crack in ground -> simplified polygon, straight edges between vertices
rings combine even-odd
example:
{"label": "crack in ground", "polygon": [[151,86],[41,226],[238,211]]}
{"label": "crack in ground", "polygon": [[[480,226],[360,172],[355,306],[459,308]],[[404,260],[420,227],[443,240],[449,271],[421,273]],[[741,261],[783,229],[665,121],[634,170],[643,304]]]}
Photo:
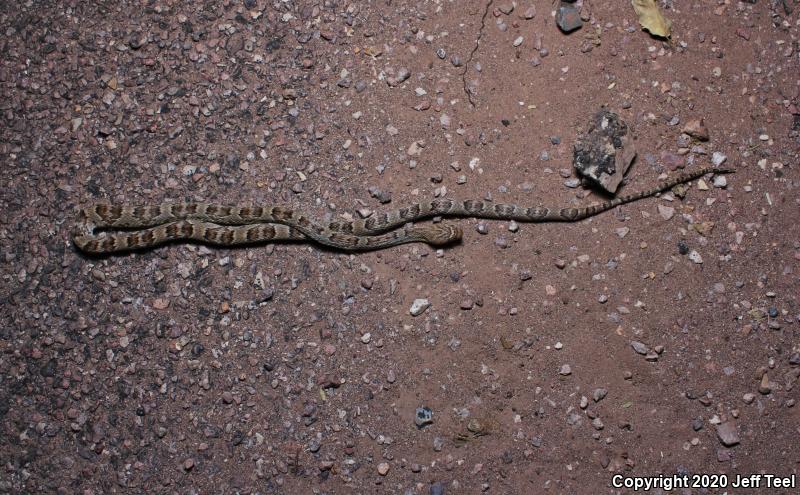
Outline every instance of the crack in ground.
{"label": "crack in ground", "polygon": [[463,91],[467,94],[470,105],[474,108],[475,106],[471,93],[467,86],[466,78],[466,74],[468,71],[472,60],[479,47],[480,41],[483,35],[485,24],[485,20],[488,14],[490,8],[494,0],[489,0],[486,4],[481,20],[481,25],[477,37],[475,41],[475,45],[470,54],[465,64],[465,68],[462,74]]}

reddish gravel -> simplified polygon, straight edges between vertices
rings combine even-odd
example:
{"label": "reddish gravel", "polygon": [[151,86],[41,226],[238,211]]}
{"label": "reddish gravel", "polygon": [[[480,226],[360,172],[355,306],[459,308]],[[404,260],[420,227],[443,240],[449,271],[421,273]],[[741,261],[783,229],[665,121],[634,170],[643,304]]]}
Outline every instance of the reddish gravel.
{"label": "reddish gravel", "polygon": [[[674,25],[671,43],[641,32],[629,2],[583,3],[583,27],[567,36],[557,29],[552,2],[378,2],[226,0],[221,2],[4,2],[1,6],[0,251],[3,257],[0,297],[0,493],[450,494],[473,493],[629,493],[612,486],[612,477],[707,474],[797,476],[800,466],[798,384],[800,373],[800,174],[800,48],[798,2],[659,2]],[[292,204],[324,220],[365,215],[440,195],[549,206],[580,206],[602,198],[580,185],[572,172],[573,143],[603,105],[626,121],[639,153],[622,193],[645,189],[666,176],[722,161],[738,170],[577,223],[533,225],[463,219],[464,243],[438,252],[420,244],[355,255],[294,243],[223,250],[179,243],[122,256],[92,258],[78,254],[69,239],[79,208],[97,201],[138,204],[191,200],[225,203]],[[423,406],[433,411],[430,424],[415,426],[416,411]],[[414,317],[409,310],[416,299],[427,299],[430,306]],[[699,142],[694,136],[701,117],[711,139]],[[680,493],[724,493],[723,488]]]}

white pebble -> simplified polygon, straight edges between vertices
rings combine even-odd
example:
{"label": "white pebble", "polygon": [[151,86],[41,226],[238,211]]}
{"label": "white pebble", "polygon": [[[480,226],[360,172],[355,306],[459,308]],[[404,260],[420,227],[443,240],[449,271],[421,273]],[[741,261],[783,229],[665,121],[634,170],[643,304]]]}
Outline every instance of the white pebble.
{"label": "white pebble", "polygon": [[430,307],[430,303],[428,299],[415,299],[412,304],[410,310],[410,314],[413,316],[418,316],[423,313],[426,309]]}
{"label": "white pebble", "polygon": [[692,250],[689,254],[688,256],[690,260],[697,264],[702,264],[703,260],[701,256],[696,250]]}

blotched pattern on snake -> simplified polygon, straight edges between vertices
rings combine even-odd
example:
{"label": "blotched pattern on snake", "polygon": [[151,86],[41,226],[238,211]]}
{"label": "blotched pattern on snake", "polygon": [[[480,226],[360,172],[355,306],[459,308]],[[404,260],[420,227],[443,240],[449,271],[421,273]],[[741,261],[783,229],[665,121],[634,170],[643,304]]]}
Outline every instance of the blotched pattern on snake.
{"label": "blotched pattern on snake", "polygon": [[[581,208],[527,207],[476,200],[433,199],[355,221],[322,223],[314,220],[301,211],[281,206],[226,206],[204,203],[166,203],[148,206],[119,206],[99,204],[83,209],[73,240],[77,248],[88,253],[110,253],[151,247],[175,240],[190,240],[216,245],[231,246],[270,241],[289,240],[312,240],[323,245],[346,251],[374,250],[412,242],[423,242],[435,246],[443,246],[461,240],[462,228],[446,222],[421,226],[404,226],[409,223],[437,216],[448,217],[467,217],[528,222],[575,222],[615,207],[657,194],[710,173],[733,173],[732,169],[707,167],[669,179],[650,189]],[[95,232],[95,229],[117,229],[117,232]]]}

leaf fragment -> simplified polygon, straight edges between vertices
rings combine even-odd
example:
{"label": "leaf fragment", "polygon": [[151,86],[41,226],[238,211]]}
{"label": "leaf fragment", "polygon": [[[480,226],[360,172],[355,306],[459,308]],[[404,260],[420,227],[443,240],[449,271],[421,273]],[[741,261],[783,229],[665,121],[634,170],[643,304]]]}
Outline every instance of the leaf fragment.
{"label": "leaf fragment", "polygon": [[661,12],[655,0],[631,0],[631,3],[639,19],[640,25],[652,35],[665,38],[670,37],[671,21],[665,18]]}

